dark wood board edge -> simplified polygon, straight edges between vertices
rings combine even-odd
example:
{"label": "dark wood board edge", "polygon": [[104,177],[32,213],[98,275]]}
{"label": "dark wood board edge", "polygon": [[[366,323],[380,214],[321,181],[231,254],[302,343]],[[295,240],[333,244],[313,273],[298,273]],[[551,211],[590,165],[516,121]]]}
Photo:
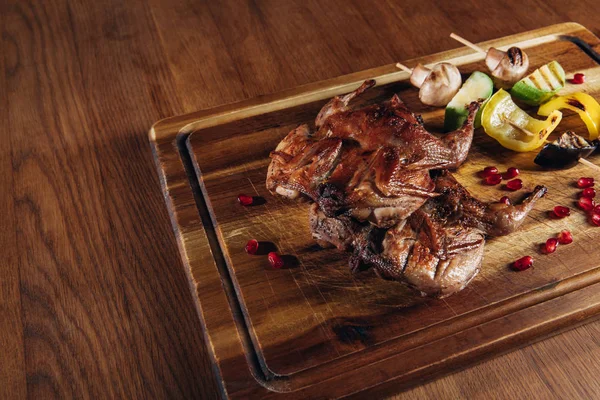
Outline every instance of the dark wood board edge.
{"label": "dark wood board edge", "polygon": [[[169,139],[157,141],[150,140],[151,148],[154,158],[162,191],[164,196],[184,268],[187,275],[191,293],[203,330],[203,336],[208,348],[212,366],[218,382],[222,397],[227,397],[223,374],[220,369],[219,354],[212,345],[213,341],[210,322],[204,318],[203,306],[198,293],[199,286],[191,270],[191,260],[188,256],[186,246],[190,241],[197,242],[201,247],[203,252],[208,252],[211,256],[204,260],[206,266],[214,265],[216,269],[216,263],[212,254],[206,233],[204,229],[199,230],[195,233],[190,229],[190,235],[197,235],[196,239],[188,237],[186,241],[181,231],[184,225],[184,221],[191,226],[195,223],[201,224],[198,212],[189,210],[189,205],[194,203],[194,196],[190,186],[183,190],[179,189],[179,194],[174,193],[177,189],[170,183],[175,181],[174,177],[186,173],[182,161],[178,158],[177,143],[177,135]],[[244,349],[240,348],[236,350],[244,354]],[[222,297],[226,296],[224,291]]]}
{"label": "dark wood board edge", "polygon": [[[260,376],[253,376],[250,367],[240,372],[239,362],[247,361],[244,356],[239,356],[246,350],[242,344],[235,326],[235,316],[231,314],[227,316],[226,331],[230,334],[236,335],[238,340],[235,344],[236,362],[224,368],[222,364],[226,360],[223,354],[231,354],[230,349],[222,349],[217,338],[211,334],[211,321],[205,317],[206,312],[203,308],[204,301],[214,301],[220,305],[228,305],[224,289],[216,295],[208,296],[202,292],[210,282],[216,282],[215,278],[219,279],[214,257],[210,251],[210,244],[205,232],[201,235],[193,232],[191,228],[202,223],[198,216],[189,184],[187,186],[171,187],[170,183],[177,177],[185,176],[185,170],[181,162],[174,162],[168,155],[176,146],[174,139],[178,134],[189,132],[190,124],[200,119],[212,119],[241,107],[247,108],[258,105],[265,101],[276,99],[277,95],[270,95],[258,99],[160,121],[152,128],[149,134],[164,193],[176,234],[178,243],[184,264],[189,275],[191,287],[202,323],[205,328],[205,335],[219,380],[223,384],[224,394],[234,397],[245,397],[249,395],[275,397],[278,393],[270,391],[263,385],[269,386],[273,390],[286,390],[287,384],[276,387],[264,381],[259,383]],[[567,23],[525,33],[531,37],[539,34],[577,36],[578,31],[584,31],[586,37],[596,37],[579,24]],[[349,394],[348,387],[343,385],[345,391],[328,393],[327,388],[331,389],[331,382],[322,389],[323,383],[314,385],[293,395],[306,396],[310,392],[328,397]],[[418,382],[411,379],[433,373],[434,368],[411,377],[405,374],[384,383],[383,388],[390,384],[398,390],[402,382],[411,385]],[[192,265],[202,261],[216,267],[205,274],[210,279],[199,281],[195,279],[192,270]],[[532,333],[526,330],[514,338],[525,338],[529,341],[539,337],[543,330],[537,329]],[[186,249],[191,243],[199,250],[194,253],[203,253],[204,257],[191,258]],[[574,317],[553,322],[552,328],[569,326]],[[594,315],[598,306],[594,302],[593,312],[581,312],[578,318],[587,318]],[[424,61],[439,56],[458,52],[458,49],[419,59]],[[505,38],[515,41],[514,37],[523,37],[521,34]],[[493,347],[489,356],[500,352]],[[362,73],[358,73],[336,79],[349,78]],[[548,330],[544,335],[552,335],[554,331]],[[369,70],[372,73],[385,67]],[[502,41],[499,39],[488,43],[496,43]],[[565,300],[574,293],[563,296]],[[222,331],[224,327],[214,326]],[[299,91],[303,88],[298,88],[291,91]],[[465,367],[465,361],[459,364]],[[589,297],[587,305],[591,305]],[[524,309],[520,313],[531,309]],[[503,351],[513,349],[509,347]]]}
{"label": "dark wood board edge", "polygon": [[[218,254],[213,254],[211,243],[207,233],[210,229],[210,221],[205,225],[201,215],[206,212],[206,207],[197,203],[199,190],[194,191],[188,174],[194,170],[186,171],[185,161],[179,150],[188,135],[177,135],[173,137],[150,142],[160,182],[174,230],[182,260],[189,281],[191,293],[203,328],[203,333],[210,355],[211,360],[223,397],[228,397],[240,390],[264,390],[266,394],[274,390],[285,390],[285,381],[270,385],[260,369],[253,353],[252,346],[248,344],[247,333],[238,331],[239,322],[243,319],[230,300],[235,297],[229,283],[221,278],[221,273],[217,264]],[[193,268],[200,265],[200,269]]]}
{"label": "dark wood board edge", "polygon": [[249,326],[248,318],[244,312],[245,308],[242,303],[242,298],[236,279],[232,276],[229,262],[223,251],[223,239],[215,228],[217,224],[216,218],[212,211],[212,207],[202,179],[202,174],[190,145],[192,134],[186,135],[181,135],[180,154],[184,161],[199,212],[203,218],[203,228],[209,240],[216,262],[215,266],[219,271],[223,287],[227,294],[230,306],[234,313],[238,328],[248,360],[255,377],[262,382],[270,381],[277,376],[269,370],[263,356],[255,349],[259,348],[254,332]]}

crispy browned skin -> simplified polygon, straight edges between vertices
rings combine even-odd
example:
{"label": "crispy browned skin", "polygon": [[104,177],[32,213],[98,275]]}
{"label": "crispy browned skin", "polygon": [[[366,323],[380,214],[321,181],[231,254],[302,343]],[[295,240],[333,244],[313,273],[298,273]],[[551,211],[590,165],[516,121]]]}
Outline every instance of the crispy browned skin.
{"label": "crispy browned skin", "polygon": [[439,139],[425,130],[420,119],[408,110],[396,94],[388,101],[354,110],[349,109],[348,102],[374,85],[374,81],[367,81],[354,92],[334,98],[323,107],[316,119],[314,132],[306,125],[299,126],[287,135],[272,153],[267,178],[267,187],[271,192],[290,198],[304,196],[314,201],[309,212],[309,222],[315,240],[322,245],[332,245],[343,251],[352,251],[349,262],[351,270],[356,271],[362,266],[373,268],[379,276],[403,282],[427,295],[444,297],[463,289],[480,269],[486,235],[496,236],[508,234],[519,227],[537,199],[544,195],[546,188],[538,187],[521,205],[511,206],[500,203],[484,203],[474,198],[452,176],[446,169],[457,167],[465,161],[473,136],[473,119],[480,104],[472,103],[469,107],[469,116],[463,127]]}
{"label": "crispy browned skin", "polygon": [[539,187],[519,205],[506,205],[502,203],[484,203],[472,197],[467,190],[458,183],[448,171],[441,171],[433,178],[438,196],[429,200],[407,219],[386,230],[342,218],[328,218],[315,207],[311,211],[311,227],[314,237],[331,243],[343,250],[352,249],[353,253],[349,262],[351,270],[357,271],[361,265],[373,267],[378,275],[384,278],[401,281],[427,295],[443,297],[461,290],[474,278],[480,269],[486,235],[496,236],[509,234],[518,228],[537,200],[545,194],[547,188]]}
{"label": "crispy browned skin", "polygon": [[469,118],[459,130],[450,133],[439,139],[425,130],[419,118],[408,110],[396,94],[388,101],[354,110],[348,110],[348,102],[373,85],[374,81],[367,81],[359,88],[350,94],[336,97],[324,106],[316,120],[317,129],[313,134],[307,125],[302,125],[288,134],[271,154],[272,159],[267,176],[267,188],[272,192],[291,198],[303,195],[315,201],[326,215],[333,216],[344,212],[360,220],[368,220],[376,225],[388,227],[410,215],[434,194],[434,185],[428,170],[457,167],[465,160],[473,137],[473,120],[478,107],[477,103],[471,104]]}

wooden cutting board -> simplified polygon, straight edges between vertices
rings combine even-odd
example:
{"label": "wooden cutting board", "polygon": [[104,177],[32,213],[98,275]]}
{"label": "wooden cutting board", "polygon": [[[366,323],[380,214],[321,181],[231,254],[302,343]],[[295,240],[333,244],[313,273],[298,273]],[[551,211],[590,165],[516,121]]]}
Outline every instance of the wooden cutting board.
{"label": "wooden cutting board", "polygon": [[[359,101],[365,104],[385,100],[398,93],[414,112],[422,114],[429,131],[441,131],[444,110],[426,107],[418,101],[418,90],[409,86],[407,74],[389,65],[238,103],[163,120],[153,126],[150,138],[169,211],[214,364],[225,395],[234,398],[327,398],[355,395],[367,389],[376,394],[398,390],[552,334],[595,316],[600,310],[600,228],[592,226],[574,204],[579,190],[573,185],[579,176],[600,176],[582,165],[563,171],[542,171],[533,163],[534,153],[517,154],[504,149],[478,129],[467,162],[454,174],[475,196],[489,202],[506,195],[516,201],[539,183],[550,188],[517,233],[487,241],[481,272],[464,291],[443,300],[418,298],[401,284],[378,279],[371,271],[353,277],[347,267],[348,254],[318,247],[311,238],[307,221],[307,205],[272,197],[264,187],[269,152],[295,126],[313,120],[321,106],[332,96],[354,90],[365,79],[375,78],[378,84]],[[582,26],[569,22],[480,44],[504,48],[516,45],[527,51],[532,69],[557,59],[570,77],[576,72],[586,73],[586,85],[568,85],[561,93],[584,91],[600,99],[600,40]],[[475,70],[485,71],[483,56],[463,48],[404,62],[409,66],[447,61],[455,64],[465,76]],[[477,173],[487,165],[495,165],[502,171],[513,165],[520,169],[525,188],[517,193],[482,185]],[[243,248],[252,237],[285,254],[286,267],[278,271],[270,268],[265,254],[249,256]],[[572,231],[575,242],[549,255],[541,255],[538,246],[564,229]],[[573,130],[587,137],[585,126],[576,114],[566,111],[558,131]],[[517,273],[508,268],[511,262],[527,253],[535,258],[535,268]],[[547,212],[557,205],[571,206],[573,215],[563,220],[550,219]],[[262,197],[263,203],[245,208],[236,202],[239,193]],[[600,156],[594,155],[589,160],[599,165]]]}

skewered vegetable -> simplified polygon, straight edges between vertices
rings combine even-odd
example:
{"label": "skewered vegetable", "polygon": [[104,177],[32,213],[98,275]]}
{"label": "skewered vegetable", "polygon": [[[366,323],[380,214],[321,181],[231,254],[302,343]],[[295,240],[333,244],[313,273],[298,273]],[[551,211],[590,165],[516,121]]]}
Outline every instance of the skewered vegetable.
{"label": "skewered vegetable", "polygon": [[511,47],[505,52],[494,48],[490,48],[487,53],[485,61],[490,71],[496,87],[506,89],[511,88],[515,82],[519,81],[527,72],[529,65],[529,60],[527,54],[517,47]]}
{"label": "skewered vegetable", "polygon": [[482,116],[482,126],[487,134],[498,141],[504,147],[515,151],[522,152],[531,151],[543,145],[547,137],[556,127],[562,118],[562,113],[557,110],[553,111],[545,121],[538,120],[529,116],[526,112],[519,108],[512,100],[509,93],[502,89],[490,98],[483,111]]}
{"label": "skewered vegetable", "polygon": [[553,61],[548,64],[542,66],[526,77],[517,82],[511,90],[511,95],[530,105],[538,105],[547,101],[560,89],[564,87],[565,83],[565,73],[558,61]]}
{"label": "skewered vegetable", "polygon": [[506,52],[492,47],[486,51],[482,48],[467,40],[451,32],[450,37],[481,53],[486,54],[485,62],[490,72],[495,85],[499,88],[510,89],[514,83],[524,77],[529,66],[529,60],[527,54],[518,47],[511,47]]}
{"label": "skewered vegetable", "polygon": [[594,140],[598,139],[600,126],[600,104],[592,97],[586,93],[579,92],[568,95],[556,97],[540,107],[538,111],[538,115],[547,116],[557,110],[565,108],[577,112],[587,127],[589,134],[589,140]]}
{"label": "skewered vegetable", "polygon": [[[489,76],[479,71],[474,71],[465,82],[461,88],[448,104],[445,112],[444,127],[446,131],[452,131],[462,126],[468,115],[468,106],[471,102],[481,100],[486,101],[491,97],[493,90],[493,83]],[[481,127],[481,115],[485,102],[479,110],[475,119],[475,128]]]}
{"label": "skewered vegetable", "polygon": [[578,164],[579,159],[587,157],[596,149],[596,145],[589,142],[582,137],[569,130],[561,135],[558,139],[551,143],[545,145],[533,162],[545,168],[570,168]]}
{"label": "skewered vegetable", "polygon": [[407,72],[411,73],[410,81],[415,87],[420,88],[419,97],[422,103],[432,106],[446,106],[456,94],[460,88],[462,83],[462,79],[457,67],[449,63],[441,63],[434,65],[431,69],[419,63],[413,70],[397,62],[397,67]]}

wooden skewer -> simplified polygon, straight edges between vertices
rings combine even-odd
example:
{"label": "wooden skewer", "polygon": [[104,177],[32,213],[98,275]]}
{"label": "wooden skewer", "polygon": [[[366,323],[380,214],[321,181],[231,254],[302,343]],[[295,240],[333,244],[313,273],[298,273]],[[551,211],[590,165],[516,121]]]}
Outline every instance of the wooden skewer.
{"label": "wooden skewer", "polygon": [[484,49],[477,45],[469,41],[454,33],[451,33],[450,36],[452,38],[467,46],[476,51],[484,54],[488,54],[487,53]]}
{"label": "wooden skewer", "polygon": [[412,73],[412,69],[399,62],[397,64],[396,62],[396,67],[400,69],[405,72],[409,73],[410,74]]}
{"label": "wooden skewer", "polygon": [[600,166],[597,165],[583,158],[581,158],[577,161],[582,164],[597,171],[598,172],[600,172]]}
{"label": "wooden skewer", "polygon": [[520,126],[515,123],[507,118],[503,115],[501,117],[503,121],[507,123],[513,127],[514,128],[524,133],[528,136],[535,136],[535,133],[532,132],[527,129]]}

